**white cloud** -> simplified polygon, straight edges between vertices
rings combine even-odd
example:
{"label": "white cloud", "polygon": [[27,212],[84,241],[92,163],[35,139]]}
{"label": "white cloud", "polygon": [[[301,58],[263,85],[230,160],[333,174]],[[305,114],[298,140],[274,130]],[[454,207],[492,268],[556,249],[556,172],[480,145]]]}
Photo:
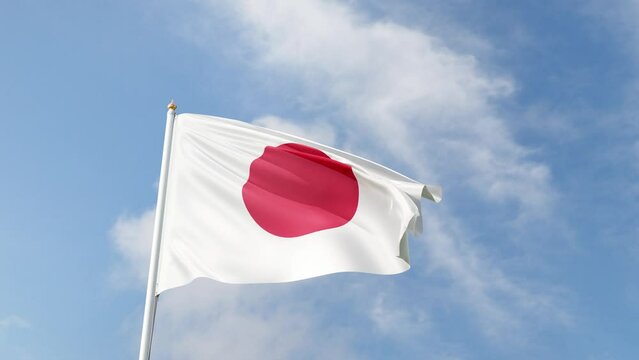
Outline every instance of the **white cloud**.
{"label": "white cloud", "polygon": [[21,317],[16,315],[10,315],[6,317],[1,319],[0,320],[0,331],[11,329],[27,329],[31,328],[31,324],[28,321]]}
{"label": "white cloud", "polygon": [[332,335],[319,331],[317,315],[322,311],[303,299],[291,300],[291,289],[301,285],[278,285],[270,287],[258,286],[230,286],[203,280],[180,290],[163,294],[160,305],[161,312],[157,322],[156,341],[158,345],[156,349],[158,356],[164,354],[167,358],[208,359],[214,354],[223,354],[226,359],[293,359],[300,358],[317,359],[334,358],[347,359],[356,358],[348,347],[349,333],[337,329]]}
{"label": "white cloud", "polygon": [[[444,41],[419,31],[389,22],[372,22],[360,16],[351,8],[334,2],[307,1],[303,2],[265,2],[242,1],[234,3],[237,19],[244,23],[244,39],[255,48],[260,68],[300,80],[303,86],[303,96],[308,103],[314,101],[339,110],[339,127],[352,134],[351,142],[393,155],[415,174],[429,180],[436,176],[442,180],[464,178],[482,196],[495,201],[514,200],[533,213],[544,213],[553,199],[549,182],[550,172],[546,166],[526,159],[530,151],[514,142],[503,119],[496,116],[492,103],[501,97],[509,95],[514,89],[513,82],[506,77],[497,77],[484,74],[473,56],[456,53],[445,46]],[[219,7],[219,2],[212,2],[214,9]]]}
{"label": "white cloud", "polygon": [[564,310],[565,306],[559,299],[565,295],[560,288],[535,288],[521,279],[510,277],[501,269],[487,260],[491,255],[486,251],[466,240],[468,236],[455,226],[450,217],[438,215],[431,215],[425,220],[424,231],[429,236],[422,239],[427,259],[427,276],[442,272],[451,281],[453,292],[451,298],[456,298],[455,293],[459,294],[457,301],[464,303],[466,308],[470,310],[480,322],[484,334],[502,343],[527,341],[520,336],[528,331],[525,326],[535,323],[556,323],[564,325],[571,325],[573,320],[570,314]]}
{"label": "white cloud", "polygon": [[603,2],[593,0],[586,3],[582,10],[596,21],[600,22],[604,20],[601,24],[607,27],[617,34],[617,39],[612,39],[620,42],[620,44],[626,47],[637,56],[639,56],[639,47],[636,40],[639,36],[639,30],[636,25],[636,20],[639,15],[639,1],[635,0],[615,0]]}
{"label": "white cloud", "polygon": [[412,311],[396,303],[389,303],[393,298],[389,301],[389,296],[383,292],[377,295],[373,304],[369,315],[378,330],[381,331],[384,335],[394,337],[398,339],[409,339],[417,334],[420,334],[429,329],[430,318],[425,309],[418,307]]}
{"label": "white cloud", "polygon": [[121,258],[112,271],[110,278],[111,284],[118,287],[136,285],[141,281],[147,280],[149,261],[149,256],[152,240],[155,211],[151,209],[137,216],[126,215],[119,217],[111,230],[111,236],[115,246]]}

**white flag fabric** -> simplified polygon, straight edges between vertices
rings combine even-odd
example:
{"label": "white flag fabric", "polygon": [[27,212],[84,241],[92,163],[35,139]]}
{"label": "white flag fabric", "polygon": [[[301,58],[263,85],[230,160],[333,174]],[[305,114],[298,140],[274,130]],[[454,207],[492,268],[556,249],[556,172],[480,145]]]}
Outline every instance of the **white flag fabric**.
{"label": "white flag fabric", "polygon": [[204,277],[227,283],[270,283],[294,281],[337,272],[362,272],[380,274],[396,274],[409,269],[407,232],[421,232],[420,198],[424,197],[439,203],[441,199],[441,188],[422,184],[375,163],[348,153],[301,138],[239,121],[204,115],[180,114],[175,119],[169,166],[156,293],[187,284],[197,278]]}

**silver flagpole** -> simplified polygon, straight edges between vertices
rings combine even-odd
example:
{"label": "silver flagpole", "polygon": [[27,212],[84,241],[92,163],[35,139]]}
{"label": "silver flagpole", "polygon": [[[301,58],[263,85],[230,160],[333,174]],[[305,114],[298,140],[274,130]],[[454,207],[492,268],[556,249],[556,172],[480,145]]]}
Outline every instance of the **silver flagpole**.
{"label": "silver flagpole", "polygon": [[168,106],[161,170],[155,216],[153,238],[149,271],[144,315],[139,356],[139,360],[149,360],[152,340],[156,308],[159,295],[156,294],[160,244],[162,236],[162,231],[164,215],[166,192],[166,187],[168,174],[174,122],[175,118],[175,111],[177,107],[172,99]]}

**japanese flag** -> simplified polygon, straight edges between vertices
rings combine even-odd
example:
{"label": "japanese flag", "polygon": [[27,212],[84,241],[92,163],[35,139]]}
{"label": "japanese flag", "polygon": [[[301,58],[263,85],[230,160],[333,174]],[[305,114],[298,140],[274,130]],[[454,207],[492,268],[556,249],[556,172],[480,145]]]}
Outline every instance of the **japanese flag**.
{"label": "japanese flag", "polygon": [[156,295],[168,289],[184,285],[201,276],[228,283],[264,283],[287,282],[338,272],[362,272],[380,274],[396,274],[409,269],[407,233],[421,231],[420,200],[423,196],[438,203],[441,199],[441,188],[422,184],[366,159],[294,136],[238,121],[204,115],[180,114],[175,119],[167,180]]}

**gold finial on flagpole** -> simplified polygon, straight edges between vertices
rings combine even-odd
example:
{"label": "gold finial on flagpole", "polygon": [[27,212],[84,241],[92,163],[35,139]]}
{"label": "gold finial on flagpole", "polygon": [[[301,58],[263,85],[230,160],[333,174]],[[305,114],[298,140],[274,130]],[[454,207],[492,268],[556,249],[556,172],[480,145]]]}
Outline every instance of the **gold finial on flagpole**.
{"label": "gold finial on flagpole", "polygon": [[154,325],[159,294],[157,293],[159,258],[161,244],[166,195],[169,164],[172,142],[173,131],[176,115],[175,111],[177,107],[172,99],[167,106],[166,124],[159,183],[158,186],[158,195],[156,205],[155,218],[148,275],[146,296],[140,345],[139,360],[149,360],[150,356]]}

